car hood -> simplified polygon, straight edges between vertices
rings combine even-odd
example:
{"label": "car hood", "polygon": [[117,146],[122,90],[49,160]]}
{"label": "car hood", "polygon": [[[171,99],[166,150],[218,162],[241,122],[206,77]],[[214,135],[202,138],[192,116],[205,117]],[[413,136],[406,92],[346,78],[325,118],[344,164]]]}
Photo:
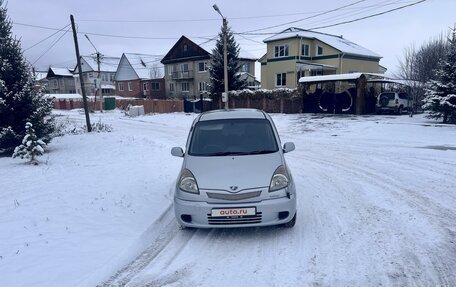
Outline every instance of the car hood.
{"label": "car hood", "polygon": [[[273,174],[277,167],[283,164],[280,152],[258,155],[236,156],[219,156],[205,157],[187,156],[185,167],[193,173],[200,189],[221,190],[225,190],[231,192],[238,192],[244,189],[255,188],[269,186]],[[235,191],[230,187],[237,187]]]}

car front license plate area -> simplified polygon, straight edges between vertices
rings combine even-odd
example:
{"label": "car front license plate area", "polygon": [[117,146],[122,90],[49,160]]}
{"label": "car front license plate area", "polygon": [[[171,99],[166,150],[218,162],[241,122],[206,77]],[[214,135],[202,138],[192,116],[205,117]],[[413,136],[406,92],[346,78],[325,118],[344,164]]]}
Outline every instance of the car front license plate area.
{"label": "car front license plate area", "polygon": [[247,216],[252,216],[256,215],[256,208],[254,207],[247,207],[243,208],[220,208],[212,209],[211,214],[212,217],[220,217],[237,218]]}

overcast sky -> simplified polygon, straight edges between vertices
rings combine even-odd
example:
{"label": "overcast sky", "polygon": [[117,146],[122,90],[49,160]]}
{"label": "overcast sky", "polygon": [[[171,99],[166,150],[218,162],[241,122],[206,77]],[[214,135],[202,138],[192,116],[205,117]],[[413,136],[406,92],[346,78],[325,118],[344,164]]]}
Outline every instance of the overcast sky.
{"label": "overcast sky", "polygon": [[[263,35],[237,35],[237,41],[243,49],[260,58],[266,52],[266,45],[262,41],[272,33],[278,32],[289,27],[308,29],[339,23],[374,14],[417,2],[419,0],[312,0],[269,1],[259,0],[250,1],[230,0],[182,0],[162,1],[140,0],[135,1],[105,0],[81,0],[77,1],[61,0],[8,0],[8,14],[13,22],[13,32],[21,41],[27,59],[39,69],[46,70],[51,65],[65,67],[75,64],[75,53],[71,29],[65,34],[70,26],[66,27],[70,22],[70,14],[74,15],[79,32],[103,34],[107,36],[88,35],[98,50],[104,55],[120,57],[123,52],[164,55],[183,34],[199,44],[216,37],[222,23],[221,16],[211,7],[215,2],[226,17],[233,31],[237,33],[260,29]],[[380,64],[388,68],[390,73],[398,70],[398,62],[405,49],[413,44],[418,47],[426,41],[448,31],[456,22],[456,0],[428,0],[416,5],[382,15],[351,23],[315,30],[321,32],[340,35],[383,56]],[[81,55],[89,55],[95,51],[83,34],[78,34]],[[57,31],[24,25],[29,25],[60,29],[67,28],[39,44],[31,47]],[[149,38],[145,39],[125,38],[126,36]],[[293,21],[297,22],[290,24],[284,24]]]}

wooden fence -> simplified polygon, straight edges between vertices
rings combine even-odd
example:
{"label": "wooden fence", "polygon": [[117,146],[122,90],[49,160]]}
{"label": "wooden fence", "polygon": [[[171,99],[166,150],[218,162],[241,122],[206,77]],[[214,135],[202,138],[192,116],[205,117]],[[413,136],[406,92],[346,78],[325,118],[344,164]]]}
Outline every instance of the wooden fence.
{"label": "wooden fence", "polygon": [[[137,106],[138,105],[143,105],[146,114],[151,113],[161,113],[184,112],[183,100],[164,100],[142,99],[116,99],[116,108],[125,110],[129,105]],[[80,99],[54,99],[54,109],[63,109],[67,110],[72,109],[78,109],[83,108],[83,101]],[[98,103],[96,108],[94,108],[94,101],[88,101],[88,106],[90,110],[98,110]]]}
{"label": "wooden fence", "polygon": [[116,99],[116,106],[117,108],[125,110],[129,105],[136,106],[140,105],[144,106],[144,110],[145,114],[152,113],[166,113],[179,112],[183,112],[184,110],[183,100],[164,100],[142,99]]}
{"label": "wooden fence", "polygon": [[[295,97],[273,97],[266,95],[255,96],[243,95],[238,96],[230,96],[229,101],[229,108],[251,108],[263,110],[269,113],[301,113],[303,110],[303,99],[301,96]],[[152,113],[161,113],[184,112],[184,101],[179,99],[173,100],[139,99],[116,99],[116,108],[126,110],[129,105],[136,106],[143,105],[145,114]],[[83,108],[83,102],[79,99],[56,99],[53,106],[57,109],[76,109]],[[215,96],[212,102],[204,104],[204,111],[211,109],[224,109],[224,104],[219,96]],[[95,106],[93,101],[89,101],[88,106],[91,111],[100,109],[93,106]]]}
{"label": "wooden fence", "polygon": [[[269,113],[301,113],[303,109],[303,102],[302,97],[284,97],[272,98],[265,95],[263,96],[257,96],[251,97],[247,95],[242,96],[229,96],[229,108],[248,108],[259,109]],[[224,104],[221,99],[221,97],[215,97],[212,103],[212,109],[224,109]]]}

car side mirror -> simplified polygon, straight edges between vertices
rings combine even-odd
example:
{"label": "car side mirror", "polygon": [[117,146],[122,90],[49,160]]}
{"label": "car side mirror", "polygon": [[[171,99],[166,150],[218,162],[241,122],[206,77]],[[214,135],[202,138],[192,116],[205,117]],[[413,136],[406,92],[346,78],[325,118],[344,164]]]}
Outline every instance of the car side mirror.
{"label": "car side mirror", "polygon": [[290,152],[294,150],[295,150],[295,146],[293,142],[286,142],[283,147],[283,152],[286,153]]}
{"label": "car side mirror", "polygon": [[171,150],[171,155],[178,157],[184,157],[184,153],[181,147],[173,147]]}

